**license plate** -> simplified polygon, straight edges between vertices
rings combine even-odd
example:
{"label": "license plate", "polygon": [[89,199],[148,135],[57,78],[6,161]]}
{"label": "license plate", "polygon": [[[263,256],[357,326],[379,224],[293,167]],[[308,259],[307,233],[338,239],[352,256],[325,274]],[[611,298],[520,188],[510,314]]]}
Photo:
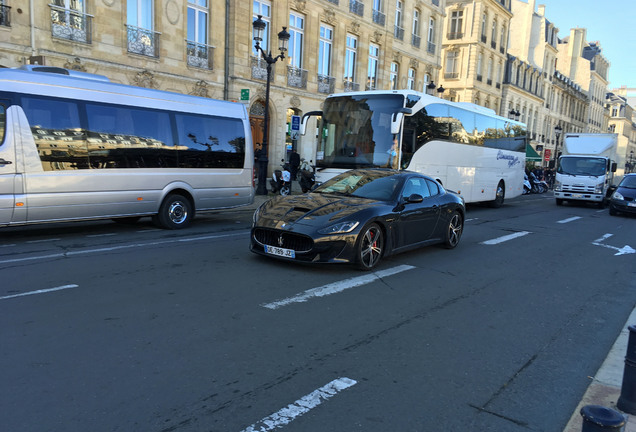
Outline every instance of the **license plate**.
{"label": "license plate", "polygon": [[581,198],[584,196],[580,194],[573,194],[572,197],[575,198]]}
{"label": "license plate", "polygon": [[265,251],[266,253],[278,256],[289,258],[295,258],[295,251],[291,249],[287,249],[278,247],[265,245]]}

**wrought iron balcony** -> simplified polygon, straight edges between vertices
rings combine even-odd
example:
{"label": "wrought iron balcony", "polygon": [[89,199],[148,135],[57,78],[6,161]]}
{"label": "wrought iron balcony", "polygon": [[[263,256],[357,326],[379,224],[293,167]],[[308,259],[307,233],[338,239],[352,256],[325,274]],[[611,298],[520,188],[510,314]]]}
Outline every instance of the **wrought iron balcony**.
{"label": "wrought iron balcony", "polygon": [[434,6],[439,6],[439,0],[433,0],[431,1]]}
{"label": "wrought iron balcony", "polygon": [[502,44],[499,49],[501,54],[505,54],[505,48]]}
{"label": "wrought iron balcony", "polygon": [[158,58],[159,56],[159,39],[160,33],[150,30],[128,25],[126,25],[127,29],[127,46],[128,52],[141,55]]}
{"label": "wrought iron balcony", "polygon": [[447,79],[455,79],[459,78],[459,73],[457,72],[446,72],[448,73],[444,73],[444,78]]}
{"label": "wrought iron balcony", "polygon": [[[267,62],[259,56],[251,56],[251,77],[258,80],[267,81]],[[273,69],[270,77],[270,82],[273,82],[274,77]],[[274,67],[276,65],[272,65],[272,70]]]}
{"label": "wrought iron balcony", "polygon": [[364,16],[364,5],[361,1],[355,0],[350,0],[349,7],[350,12],[351,12],[360,16]]}
{"label": "wrought iron balcony", "polygon": [[481,35],[481,42],[486,43],[487,41],[487,36],[485,35]]}
{"label": "wrought iron balcony", "polygon": [[308,72],[306,70],[292,66],[287,66],[287,85],[290,87],[300,88],[305,89],[307,85],[307,78]]}
{"label": "wrought iron balcony", "polygon": [[339,0],[327,0],[327,1],[336,5],[339,5]]}
{"label": "wrought iron balcony", "polygon": [[204,44],[197,43],[192,41],[186,41],[187,63],[190,66],[213,70],[213,61],[214,47]]}
{"label": "wrought iron balcony", "polygon": [[495,40],[491,41],[491,48],[496,49],[496,45],[497,45],[495,41],[493,41]]}
{"label": "wrought iron balcony", "polygon": [[412,45],[417,48],[421,47],[420,46],[421,41],[421,37],[417,35],[413,34],[412,37]]}
{"label": "wrought iron balcony", "polygon": [[447,39],[452,40],[459,39],[463,38],[463,33],[461,32],[449,32],[447,35]]}
{"label": "wrought iron balcony", "polygon": [[487,79],[487,83],[488,85],[492,85],[492,79]]}
{"label": "wrought iron balcony", "polygon": [[0,26],[3,26],[10,27],[10,13],[11,7],[6,5],[0,5]]}
{"label": "wrought iron balcony", "polygon": [[53,37],[63,39],[90,44],[92,40],[91,34],[92,32],[92,20],[93,16],[77,11],[53,5],[49,5],[51,9],[51,32]]}
{"label": "wrought iron balcony", "polygon": [[436,44],[432,42],[429,41],[427,45],[427,52],[431,54],[435,54]]}
{"label": "wrought iron balcony", "polygon": [[483,76],[481,74],[477,74],[476,77],[477,80],[479,81],[483,81]]}
{"label": "wrought iron balcony", "polygon": [[373,10],[372,18],[374,23],[379,24],[377,25],[384,26],[385,24],[385,14],[377,10]]}
{"label": "wrought iron balcony", "polygon": [[343,84],[344,86],[344,90],[345,92],[352,91],[359,91],[360,87],[360,84],[347,80],[345,80]]}
{"label": "wrought iron balcony", "polygon": [[318,91],[319,93],[330,94],[334,92],[335,88],[335,84],[336,78],[325,75],[317,74]]}
{"label": "wrought iron balcony", "polygon": [[499,89],[501,88],[501,84],[500,83],[496,83],[496,88]]}
{"label": "wrought iron balcony", "polygon": [[404,29],[396,25],[394,28],[394,36],[396,39],[403,40],[404,38]]}

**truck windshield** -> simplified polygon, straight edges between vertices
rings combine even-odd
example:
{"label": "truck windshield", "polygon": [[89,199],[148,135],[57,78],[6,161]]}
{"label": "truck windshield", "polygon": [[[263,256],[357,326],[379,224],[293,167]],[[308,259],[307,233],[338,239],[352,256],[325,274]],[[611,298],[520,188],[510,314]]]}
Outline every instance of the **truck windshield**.
{"label": "truck windshield", "polygon": [[557,172],[562,174],[573,175],[602,176],[606,174],[607,170],[607,166],[606,159],[601,158],[573,157],[561,157]]}
{"label": "truck windshield", "polygon": [[327,98],[324,103],[321,132],[316,159],[318,167],[346,168],[345,169],[387,166],[391,153],[390,149],[393,143],[393,138],[391,134],[391,121],[393,114],[400,111],[404,105],[404,96],[397,94],[372,95],[351,95]]}

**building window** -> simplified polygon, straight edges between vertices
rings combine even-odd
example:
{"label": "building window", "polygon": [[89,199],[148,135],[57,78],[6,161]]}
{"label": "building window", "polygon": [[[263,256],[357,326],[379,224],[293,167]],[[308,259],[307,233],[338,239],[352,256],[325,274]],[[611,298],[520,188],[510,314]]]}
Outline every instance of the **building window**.
{"label": "building window", "polygon": [[463,25],[463,11],[451,11],[450,26],[450,30],[447,36],[448,39],[459,39],[463,37],[462,29]]}
{"label": "building window", "polygon": [[377,89],[377,76],[379,60],[379,46],[374,44],[370,44],[369,50],[368,73],[366,89],[371,90]]}
{"label": "building window", "polygon": [[188,65],[205,68],[212,69],[212,47],[208,46],[208,19],[209,15],[208,0],[188,0],[187,17],[187,59]]}
{"label": "building window", "polygon": [[430,82],[430,75],[427,73],[425,73],[423,77],[423,81],[422,90],[423,93],[426,93],[430,90],[426,89]]}
{"label": "building window", "polygon": [[477,61],[476,74],[476,79],[480,81],[482,81],[483,77],[483,54],[480,52],[478,55]]}
{"label": "building window", "polygon": [[434,53],[435,51],[435,19],[431,17],[429,20],[428,35],[427,41],[428,41],[427,51],[430,53]]}
{"label": "building window", "polygon": [[373,0],[373,4],[372,15],[373,22],[381,26],[385,26],[385,16],[383,12],[383,0]]}
{"label": "building window", "polygon": [[137,54],[155,57],[159,57],[159,34],[154,31],[154,0],[129,0],[127,4],[127,37],[128,51]]}
{"label": "building window", "polygon": [[502,26],[500,38],[500,52],[503,53],[505,52],[505,47],[506,31],[506,27],[504,26]]}
{"label": "building window", "polygon": [[448,51],[446,59],[446,67],[445,78],[450,79],[459,78],[459,51]]}
{"label": "building window", "polygon": [[412,34],[412,45],[419,48],[420,46],[420,13],[418,9],[415,9],[413,13]]}
{"label": "building window", "polygon": [[487,40],[487,37],[486,32],[487,32],[486,28],[487,22],[487,15],[485,14],[482,15],[481,30],[481,40],[484,44]]}
{"label": "building window", "polygon": [[497,22],[495,19],[493,22],[491,36],[491,46],[493,49],[496,48],[496,36]]}
{"label": "building window", "polygon": [[[52,36],[59,38],[64,39],[87,43],[91,43],[91,32],[92,16],[85,13],[85,0],[55,0],[50,4],[51,10]],[[4,1],[0,1],[0,24],[9,26],[8,15],[10,9],[4,5]]]}
{"label": "building window", "polygon": [[[269,1],[261,0],[253,0],[253,21],[256,21],[258,15],[261,15],[261,19],[266,22],[266,26],[263,32],[262,41],[260,41],[260,46],[265,52],[269,52],[270,29],[271,19],[271,4]],[[260,57],[259,52],[255,48],[253,43],[252,46],[252,56]]]}
{"label": "building window", "polygon": [[403,40],[404,36],[404,30],[402,26],[403,14],[403,2],[400,0],[396,0],[395,26],[394,35],[398,40]]}
{"label": "building window", "polygon": [[344,80],[345,82],[354,83],[355,81],[355,73],[357,58],[357,49],[358,41],[356,36],[347,33],[346,40],[346,48],[345,61]]}
{"label": "building window", "polygon": [[289,20],[289,31],[290,35],[288,57],[289,65],[298,68],[302,68],[303,64],[304,27],[304,17],[294,13],[290,13]]}
{"label": "building window", "polygon": [[319,54],[318,61],[318,74],[326,76],[330,76],[331,72],[332,53],[333,41],[333,27],[325,24],[321,24],[320,29]]}
{"label": "building window", "polygon": [[394,90],[398,89],[398,84],[399,66],[397,62],[392,62],[390,68],[390,90]]}
{"label": "building window", "polygon": [[493,64],[493,58],[489,58],[488,60],[487,71],[487,83],[488,85],[492,85]]}
{"label": "building window", "polygon": [[414,90],[415,86],[415,69],[413,68],[409,68],[408,72],[407,83],[407,89],[412,90]]}

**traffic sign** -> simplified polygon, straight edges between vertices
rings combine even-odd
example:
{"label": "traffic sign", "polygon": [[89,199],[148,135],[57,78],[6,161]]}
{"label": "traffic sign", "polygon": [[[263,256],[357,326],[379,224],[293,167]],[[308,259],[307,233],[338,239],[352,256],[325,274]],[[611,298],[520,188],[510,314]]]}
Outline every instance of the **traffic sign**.
{"label": "traffic sign", "polygon": [[300,116],[296,115],[292,115],[291,118],[291,130],[294,131],[299,131],[300,129],[300,120],[301,120]]}

